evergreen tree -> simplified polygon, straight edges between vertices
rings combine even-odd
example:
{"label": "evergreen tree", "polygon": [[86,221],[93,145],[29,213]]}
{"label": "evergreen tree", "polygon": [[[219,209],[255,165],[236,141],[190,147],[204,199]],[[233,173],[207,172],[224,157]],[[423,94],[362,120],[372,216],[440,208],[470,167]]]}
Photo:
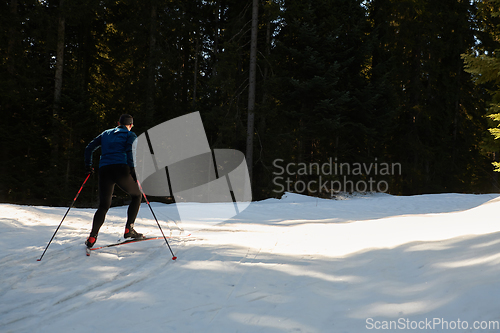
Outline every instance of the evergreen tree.
{"label": "evergreen tree", "polygon": [[51,73],[54,35],[54,23],[58,21],[55,8],[48,3],[44,4],[37,1],[28,1],[22,2],[13,0],[8,2],[3,2],[0,10],[2,30],[0,49],[0,110],[3,120],[0,124],[0,129],[2,144],[2,162],[0,180],[0,199],[5,201],[22,202],[35,199],[40,203],[48,196],[44,188],[49,162],[46,157],[50,150],[50,120],[52,112],[53,92],[51,86],[54,77]]}
{"label": "evergreen tree", "polygon": [[268,122],[269,126],[265,141],[278,141],[274,158],[281,158],[298,163],[325,162],[331,157],[346,162],[363,162],[373,151],[376,136],[380,134],[374,124],[377,102],[380,97],[377,91],[369,84],[370,60],[370,40],[367,36],[369,29],[368,21],[360,1],[287,1],[287,5],[282,14],[282,26],[276,39],[276,48],[273,52],[273,60],[275,76],[270,79],[269,87],[277,109],[275,125]]}
{"label": "evergreen tree", "polygon": [[[489,124],[496,127],[489,128],[489,131],[495,139],[500,138],[500,79],[498,75],[500,69],[500,0],[486,0],[479,3],[479,11],[478,15],[480,22],[477,27],[478,31],[478,42],[472,51],[462,55],[466,63],[466,71],[474,75],[475,82],[480,86],[486,88],[491,97],[486,97],[488,103],[488,115],[491,120]],[[489,134],[486,138],[484,148],[493,155],[495,170],[500,172],[500,165],[499,161],[500,147],[498,143],[491,142]]]}
{"label": "evergreen tree", "polygon": [[437,2],[422,0],[394,1],[389,0],[374,0],[369,4],[375,28],[379,35],[379,44],[376,53],[378,61],[388,61],[392,62],[391,81],[397,91],[397,105],[394,130],[391,135],[393,139],[388,144],[388,154],[403,165],[403,178],[400,183],[402,193],[409,194],[442,191],[467,191],[485,176],[482,171],[476,172],[485,166],[485,160],[478,149],[481,139],[481,132],[485,125],[482,118],[483,112],[476,100],[478,93],[472,83],[470,75],[464,72],[461,54],[475,46],[475,32],[471,23],[474,17],[475,5],[467,1],[447,0]]}
{"label": "evergreen tree", "polygon": [[[499,151],[498,145],[486,140],[485,104],[493,119],[500,119],[498,84],[495,74],[498,70],[499,0],[468,1],[392,0],[268,0],[259,2],[255,83],[253,170],[253,193],[256,200],[273,194],[273,161],[279,158],[289,162],[321,163],[337,156],[339,162],[372,162],[376,159],[403,163],[403,176],[390,178],[392,193],[412,193],[480,190],[490,169],[487,159],[479,153],[481,147],[492,154]],[[82,181],[84,147],[95,135],[115,124],[119,114],[126,112],[135,115],[137,134],[159,123],[193,111],[200,111],[211,147],[245,150],[248,120],[252,0],[183,1],[179,0],[45,0],[8,0],[0,3],[0,109],[3,120],[0,124],[2,163],[0,167],[0,201],[65,205]],[[79,203],[89,204],[96,199],[97,182],[95,176],[80,197]],[[465,53],[469,68],[465,73],[460,55]]]}

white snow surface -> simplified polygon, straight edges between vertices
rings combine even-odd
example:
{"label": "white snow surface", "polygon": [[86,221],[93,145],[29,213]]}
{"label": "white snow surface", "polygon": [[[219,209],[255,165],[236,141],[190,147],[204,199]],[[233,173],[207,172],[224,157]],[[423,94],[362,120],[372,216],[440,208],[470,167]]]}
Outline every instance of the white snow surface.
{"label": "white snow surface", "polygon": [[[175,205],[152,203],[152,207],[177,258],[175,262],[163,239],[130,244],[93,251],[90,257],[86,257],[84,242],[90,231],[94,209],[71,209],[41,261],[37,261],[68,208],[62,208],[0,204],[0,332],[334,332],[349,332],[415,330],[419,331],[488,332],[500,331],[500,195],[446,194],[407,196],[376,194],[346,196],[339,200],[320,199],[288,193],[281,198],[254,202],[244,211],[228,221],[179,221]],[[127,206],[111,208],[95,247],[116,242],[123,235]],[[135,228],[149,236],[162,236],[147,204],[142,204]],[[191,204],[193,210],[212,211],[221,207],[217,204]]]}

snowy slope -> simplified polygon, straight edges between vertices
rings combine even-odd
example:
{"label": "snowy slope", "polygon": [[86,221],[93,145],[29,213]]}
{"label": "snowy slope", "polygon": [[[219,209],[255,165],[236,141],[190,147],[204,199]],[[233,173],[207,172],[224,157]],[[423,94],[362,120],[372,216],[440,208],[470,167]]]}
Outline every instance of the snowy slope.
{"label": "snowy slope", "polygon": [[[36,207],[0,204],[1,237],[0,242],[0,332],[343,332],[386,331],[386,326],[401,330],[418,328],[422,331],[485,332],[500,331],[500,224],[497,217],[500,210],[500,197],[494,194],[484,195],[447,194],[400,197],[379,194],[348,197],[343,200],[324,200],[288,193],[284,198],[252,203],[248,209],[228,222],[210,221],[204,224],[187,221],[173,223],[177,218],[175,206],[154,203],[153,207],[166,234],[174,237],[168,240],[178,259],[173,261],[163,239],[98,250],[86,258],[83,242],[88,234],[94,209],[72,209],[42,260],[37,262],[67,208]],[[126,206],[111,209],[99,236],[98,245],[116,242],[123,231]],[[142,205],[135,229],[148,235],[161,235],[147,205]],[[217,204],[192,205],[192,209],[207,210],[218,209]]]}

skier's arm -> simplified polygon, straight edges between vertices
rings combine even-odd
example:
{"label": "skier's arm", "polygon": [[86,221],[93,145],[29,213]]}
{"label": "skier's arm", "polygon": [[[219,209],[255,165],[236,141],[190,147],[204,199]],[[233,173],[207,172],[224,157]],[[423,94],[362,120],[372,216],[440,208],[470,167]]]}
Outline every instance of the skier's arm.
{"label": "skier's arm", "polygon": [[133,179],[137,182],[137,177],[135,172],[136,160],[136,156],[137,138],[136,134],[132,132],[129,132],[127,139],[126,151],[127,157],[127,163],[130,168],[130,172]]}
{"label": "skier's arm", "polygon": [[136,165],[136,157],[137,137],[135,133],[131,132],[129,132],[129,134],[127,138],[126,152],[127,156],[127,163],[129,167],[134,168]]}
{"label": "skier's arm", "polygon": [[101,145],[101,134],[95,138],[89,143],[85,149],[84,156],[84,162],[86,167],[88,166],[92,166],[92,164],[93,152],[98,149]]}

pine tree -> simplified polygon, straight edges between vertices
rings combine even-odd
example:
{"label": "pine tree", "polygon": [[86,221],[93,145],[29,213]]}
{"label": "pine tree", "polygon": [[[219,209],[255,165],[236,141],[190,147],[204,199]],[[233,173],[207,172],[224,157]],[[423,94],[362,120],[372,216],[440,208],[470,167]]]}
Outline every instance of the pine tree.
{"label": "pine tree", "polygon": [[391,140],[388,144],[388,151],[391,156],[403,165],[403,176],[400,191],[407,194],[443,191],[466,191],[482,177],[476,171],[484,167],[484,160],[478,148],[484,126],[483,111],[477,101],[478,91],[473,85],[470,75],[464,72],[461,54],[472,48],[475,42],[475,32],[472,25],[476,4],[464,1],[446,0],[437,2],[426,0],[397,1],[393,0],[373,0],[370,5],[373,20],[380,37],[380,42],[376,53],[378,61],[388,61],[392,62],[390,80],[397,92],[397,106],[394,121],[395,125]]}
{"label": "pine tree", "polygon": [[286,9],[281,14],[281,26],[276,39],[276,47],[272,52],[274,76],[269,79],[270,96],[276,103],[275,123],[267,122],[269,128],[265,140],[271,140],[277,143],[274,158],[286,158],[289,162],[302,163],[319,162],[334,158],[346,162],[363,161],[373,150],[377,129],[373,124],[375,109],[379,95],[369,84],[370,60],[370,44],[368,34],[369,28],[366,13],[360,2],[339,0],[333,1],[316,0],[312,1],[287,1]]}
{"label": "pine tree", "polygon": [[[467,72],[473,74],[476,84],[480,85],[486,88],[490,95],[488,109],[488,116],[490,120],[490,126],[496,126],[488,129],[495,139],[500,138],[500,78],[498,74],[500,73],[500,0],[485,0],[479,4],[479,11],[478,15],[481,20],[478,27],[480,42],[471,52],[463,55]],[[498,161],[500,157],[500,144],[491,142],[487,136],[485,148],[492,153],[493,151],[495,162],[493,162],[496,171],[500,172],[500,164]]]}

